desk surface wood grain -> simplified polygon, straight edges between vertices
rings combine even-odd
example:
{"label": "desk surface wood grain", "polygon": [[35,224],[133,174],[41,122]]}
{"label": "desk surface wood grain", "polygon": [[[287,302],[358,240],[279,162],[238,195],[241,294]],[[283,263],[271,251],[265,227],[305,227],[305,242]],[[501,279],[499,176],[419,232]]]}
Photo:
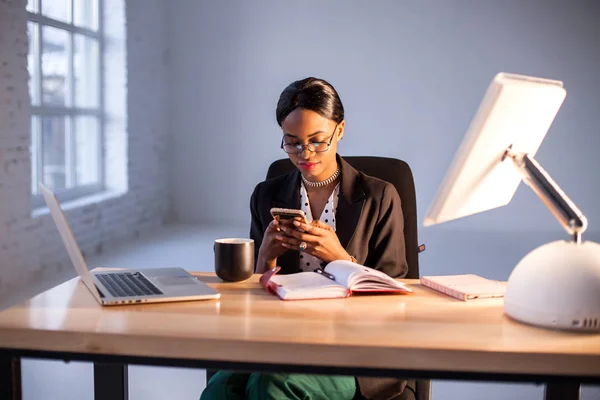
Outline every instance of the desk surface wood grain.
{"label": "desk surface wood grain", "polygon": [[198,273],[197,277],[223,293],[220,300],[100,307],[77,277],[22,304],[0,312],[0,348],[86,353],[276,364],[309,365],[407,370],[562,375],[600,377],[600,335],[547,330],[514,322],[503,314],[502,301],[497,299],[462,302],[420,286],[416,280],[404,280],[415,292],[410,295],[357,296],[346,299],[316,300],[285,302],[265,292],[259,285],[257,275],[242,283],[223,283],[213,275]]}

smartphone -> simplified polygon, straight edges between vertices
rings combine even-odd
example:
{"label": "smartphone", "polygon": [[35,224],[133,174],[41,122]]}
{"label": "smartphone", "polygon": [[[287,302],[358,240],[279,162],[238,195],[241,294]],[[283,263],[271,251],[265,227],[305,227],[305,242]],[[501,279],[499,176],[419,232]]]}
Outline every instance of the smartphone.
{"label": "smartphone", "polygon": [[292,220],[296,217],[300,217],[304,223],[308,223],[307,222],[306,214],[301,210],[297,209],[275,208],[271,208],[270,212],[274,219],[280,220]]}

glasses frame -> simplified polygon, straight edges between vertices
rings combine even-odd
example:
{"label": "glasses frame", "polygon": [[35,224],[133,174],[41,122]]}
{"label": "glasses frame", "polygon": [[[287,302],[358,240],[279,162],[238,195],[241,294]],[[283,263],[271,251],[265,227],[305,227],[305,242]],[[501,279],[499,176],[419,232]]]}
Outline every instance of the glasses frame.
{"label": "glasses frame", "polygon": [[[325,141],[321,142],[314,142],[306,144],[299,144],[293,145],[301,150],[296,153],[291,153],[286,151],[284,146],[285,142],[283,138],[282,139],[280,147],[287,154],[298,154],[302,153],[305,149],[315,153],[320,153],[328,151],[330,148],[338,126],[340,124],[336,124],[336,125],[331,135]],[[318,151],[314,148],[314,144],[325,144],[328,146],[324,150]]]}

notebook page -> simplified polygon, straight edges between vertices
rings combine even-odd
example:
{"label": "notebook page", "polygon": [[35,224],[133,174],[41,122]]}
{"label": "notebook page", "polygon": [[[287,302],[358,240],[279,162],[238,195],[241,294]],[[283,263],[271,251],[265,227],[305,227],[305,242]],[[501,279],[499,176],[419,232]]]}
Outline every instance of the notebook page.
{"label": "notebook page", "polygon": [[392,278],[380,271],[345,260],[339,260],[330,263],[325,267],[325,271],[335,276],[337,282],[355,291],[375,291],[392,290],[411,291],[404,284]]}
{"label": "notebook page", "polygon": [[354,263],[350,261],[342,260],[337,260],[329,263],[324,269],[327,272],[331,274],[335,277],[335,281],[342,285],[349,288],[352,281],[353,276],[361,272],[364,267],[358,264]]}
{"label": "notebook page", "polygon": [[270,280],[277,285],[277,292],[280,297],[287,300],[298,299],[337,298],[347,296],[348,292],[347,288],[338,284],[330,279],[316,273],[310,272],[302,272],[288,275],[275,275]]}

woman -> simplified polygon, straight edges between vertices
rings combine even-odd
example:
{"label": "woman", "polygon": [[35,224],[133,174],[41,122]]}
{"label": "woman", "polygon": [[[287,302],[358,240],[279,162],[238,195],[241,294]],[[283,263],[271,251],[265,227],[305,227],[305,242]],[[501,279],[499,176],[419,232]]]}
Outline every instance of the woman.
{"label": "woman", "polygon": [[[283,131],[282,148],[296,168],[293,172],[257,184],[251,199],[252,218],[250,236],[255,242],[256,273],[262,273],[277,265],[281,267],[280,274],[311,271],[332,261],[341,259],[350,260],[382,271],[395,278],[404,277],[407,271],[400,199],[393,185],[355,170],[337,154],[337,144],[343,138],[345,124],[343,106],[336,90],[326,80],[308,78],[291,83],[281,94],[276,111],[277,121]],[[352,400],[358,392],[366,398],[388,398],[403,391],[407,382],[393,379],[358,378],[346,376],[326,376],[322,375],[242,373],[221,371],[212,377],[201,399],[270,399],[329,399]],[[279,223],[269,214],[272,207],[301,209],[306,213],[308,222],[292,221]]]}

